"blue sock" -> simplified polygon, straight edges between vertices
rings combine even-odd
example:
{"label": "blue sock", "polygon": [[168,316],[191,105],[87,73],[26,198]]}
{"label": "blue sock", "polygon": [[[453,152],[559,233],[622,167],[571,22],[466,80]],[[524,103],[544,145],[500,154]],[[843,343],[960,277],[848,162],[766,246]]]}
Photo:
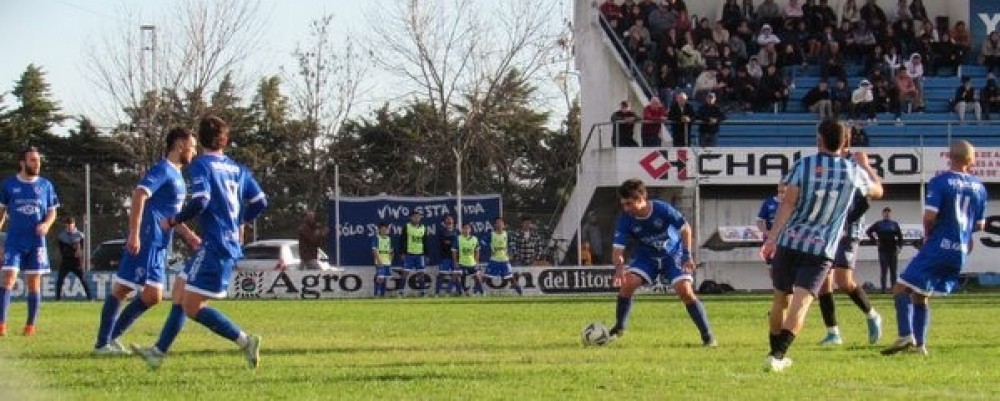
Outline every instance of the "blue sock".
{"label": "blue sock", "polygon": [[200,309],[194,319],[218,335],[235,342],[239,337],[241,330],[229,319],[222,313],[213,308],[207,306]]}
{"label": "blue sock", "polygon": [[0,288],[0,323],[5,323],[10,303],[11,298],[10,294],[10,290],[5,288]]}
{"label": "blue sock", "polygon": [[521,288],[517,282],[513,280],[511,280],[511,285],[518,295],[523,295],[522,289]]}
{"label": "blue sock", "polygon": [[157,349],[166,354],[186,321],[186,317],[180,304],[172,304],[172,305],[167,318],[161,331],[159,339],[155,345]]}
{"label": "blue sock", "polygon": [[40,292],[29,292],[27,295],[27,325],[34,325],[37,319],[37,316],[40,310],[41,296]]}
{"label": "blue sock", "polygon": [[377,280],[374,285],[373,292],[373,296],[377,296],[376,297],[380,295],[380,284]]}
{"label": "blue sock", "polygon": [[617,296],[616,313],[616,322],[615,327],[620,330],[624,330],[626,328],[629,315],[632,304],[632,297],[627,297]]}
{"label": "blue sock", "polygon": [[111,338],[111,333],[115,325],[120,305],[120,300],[114,296],[108,295],[104,303],[101,311],[99,327],[95,348],[99,348],[108,344]]}
{"label": "blue sock", "polygon": [[689,315],[696,325],[699,330],[703,342],[708,342],[712,340],[713,336],[711,329],[703,303],[699,300],[694,300],[696,301],[690,304],[684,304]]}
{"label": "blue sock", "polygon": [[930,320],[930,310],[929,305],[925,303],[926,304],[913,304],[913,312],[912,327],[916,345],[919,346],[925,345],[926,336],[928,331]]}
{"label": "blue sock", "polygon": [[111,332],[110,339],[114,339],[119,337],[134,323],[136,319],[150,308],[144,303],[140,297],[136,297],[133,301],[128,304],[122,311],[117,320]]}
{"label": "blue sock", "polygon": [[897,326],[899,337],[905,337],[911,335],[913,332],[912,320],[913,316],[913,310],[909,293],[903,293],[895,296],[894,301],[896,312],[897,322]]}
{"label": "blue sock", "polygon": [[379,295],[384,296],[386,295],[387,291],[387,283],[388,282],[384,281],[382,282],[377,284],[379,293]]}

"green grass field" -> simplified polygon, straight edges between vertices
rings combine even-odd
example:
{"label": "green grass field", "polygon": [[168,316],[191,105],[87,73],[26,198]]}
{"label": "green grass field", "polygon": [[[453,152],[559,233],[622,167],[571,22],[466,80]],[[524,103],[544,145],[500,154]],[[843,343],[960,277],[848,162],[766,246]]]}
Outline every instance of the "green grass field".
{"label": "green grass field", "polygon": [[[846,297],[838,296],[839,318],[846,344],[828,349],[815,345],[824,332],[816,306],[790,353],[796,364],[781,374],[762,373],[762,363],[767,351],[766,318],[770,298],[761,294],[704,297],[720,346],[715,349],[702,349],[696,330],[677,299],[671,296],[649,295],[637,298],[628,335],[607,347],[582,347],[579,338],[581,328],[590,321],[613,322],[614,296],[555,298],[479,298],[295,301],[225,301],[216,304],[250,331],[264,335],[261,368],[255,373],[249,372],[235,346],[189,321],[160,371],[150,371],[138,357],[94,358],[90,353],[101,303],[44,303],[37,337],[23,338],[18,331],[25,312],[23,301],[11,307],[12,335],[0,339],[0,400],[45,399],[88,400],[117,399],[196,400],[295,399],[459,399],[715,399],[1000,399],[1000,347],[996,317],[1000,309],[1000,294],[974,294],[934,300],[928,357],[909,354],[883,358],[876,347],[867,345],[863,318]],[[141,318],[124,340],[144,344],[153,343],[168,309],[163,304]],[[873,300],[885,319],[885,345],[894,338],[895,326],[889,298],[881,295]]]}

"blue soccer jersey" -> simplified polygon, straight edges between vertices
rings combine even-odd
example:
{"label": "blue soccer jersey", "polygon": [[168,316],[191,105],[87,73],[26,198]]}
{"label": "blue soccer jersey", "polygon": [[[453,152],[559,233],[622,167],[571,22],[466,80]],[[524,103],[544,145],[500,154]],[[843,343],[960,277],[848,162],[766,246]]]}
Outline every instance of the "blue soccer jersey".
{"label": "blue soccer jersey", "polygon": [[188,169],[191,180],[191,199],[207,198],[207,207],[199,216],[199,227],[201,231],[204,247],[217,253],[232,258],[242,257],[240,238],[240,227],[243,222],[242,208],[244,203],[261,201],[265,200],[265,195],[248,169],[226,156],[219,154],[203,154],[194,159]]}
{"label": "blue soccer jersey", "polygon": [[186,194],[186,187],[181,171],[167,160],[163,159],[152,167],[141,180],[137,187],[145,192],[148,197],[143,212],[140,231],[141,244],[147,244],[169,247],[174,230],[163,231],[159,225],[161,220],[179,213]]}
{"label": "blue soccer jersey", "polygon": [[52,210],[58,208],[60,204],[54,188],[51,182],[44,178],[38,177],[31,181],[25,181],[15,175],[5,180],[0,191],[0,202],[6,210],[8,218],[8,228],[5,249],[15,251],[22,252],[45,247],[45,237],[37,234],[36,230],[38,225],[45,220],[47,214]]}
{"label": "blue soccer jersey", "polygon": [[766,230],[770,230],[773,226],[774,222],[780,202],[777,196],[773,196],[766,199],[762,204],[757,215],[757,219],[765,223]]}
{"label": "blue soccer jersey", "polygon": [[784,185],[799,187],[799,194],[794,209],[786,225],[776,241],[779,246],[830,259],[834,258],[837,245],[845,227],[849,208],[857,196],[866,196],[873,185],[872,181],[865,171],[856,163],[847,159],[824,153],[820,153],[799,159],[783,180]]}
{"label": "blue soccer jersey", "polygon": [[967,254],[973,231],[977,225],[984,222],[987,196],[985,188],[978,178],[971,175],[949,171],[939,175],[929,181],[925,202],[925,210],[937,212],[934,225],[926,240],[921,252],[927,251],[955,256]]}
{"label": "blue soccer jersey", "polygon": [[645,256],[649,257],[666,256],[677,251],[680,246],[679,230],[687,224],[680,212],[666,202],[658,200],[650,200],[652,210],[649,216],[643,217],[634,217],[626,213],[620,215],[617,222],[613,244],[616,249],[624,249],[630,238],[637,242],[636,256]]}

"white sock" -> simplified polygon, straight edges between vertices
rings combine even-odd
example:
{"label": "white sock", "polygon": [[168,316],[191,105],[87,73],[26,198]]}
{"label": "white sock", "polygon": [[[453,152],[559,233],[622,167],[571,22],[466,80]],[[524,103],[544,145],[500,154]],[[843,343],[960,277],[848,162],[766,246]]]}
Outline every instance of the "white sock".
{"label": "white sock", "polygon": [[867,315],[868,318],[872,318],[873,319],[879,316],[880,316],[874,309],[870,309],[870,310]]}
{"label": "white sock", "polygon": [[245,348],[249,343],[249,337],[246,332],[241,331],[238,338],[237,338],[236,342],[241,348]]}
{"label": "white sock", "polygon": [[832,327],[827,327],[827,330],[829,334],[835,335],[839,335],[839,326],[830,326]]}

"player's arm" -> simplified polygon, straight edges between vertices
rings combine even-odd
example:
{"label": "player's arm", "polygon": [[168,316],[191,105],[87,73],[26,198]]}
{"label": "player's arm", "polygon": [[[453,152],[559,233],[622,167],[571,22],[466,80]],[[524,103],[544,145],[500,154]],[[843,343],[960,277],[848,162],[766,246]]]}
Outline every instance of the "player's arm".
{"label": "player's arm", "polygon": [[40,236],[45,236],[56,219],[57,217],[57,210],[56,206],[52,206],[48,208],[48,209],[45,217],[42,222],[38,225],[36,229],[36,233]]}
{"label": "player's arm", "polygon": [[377,235],[373,237],[372,246],[372,252],[374,264],[377,267],[381,267],[381,262],[379,257],[378,248],[378,244],[379,240]]}
{"label": "player's arm", "polygon": [[763,202],[758,212],[756,221],[756,225],[762,234],[766,235],[768,231],[766,227],[766,213],[767,201]]}
{"label": "player's arm", "polygon": [[182,237],[191,249],[195,251],[199,250],[202,242],[200,237],[192,230],[185,224],[179,224],[174,227],[175,231]]}
{"label": "player's arm", "polygon": [[871,183],[867,190],[867,196],[871,199],[881,199],[884,194],[884,189],[880,178],[874,169],[870,165],[867,153],[859,151],[854,154],[854,159],[859,166],[865,171]]}
{"label": "player's arm", "polygon": [[681,254],[682,269],[689,273],[694,271],[696,268],[696,264],[690,252],[692,248],[692,230],[689,224],[685,223],[679,231],[682,247],[681,251],[682,255]]}
{"label": "player's arm", "polygon": [[793,212],[798,200],[800,193],[798,185],[789,183],[786,186],[785,194],[777,210],[775,220],[770,231],[767,234],[767,238],[762,246],[761,253],[764,258],[768,259],[772,257],[776,249],[776,242],[779,236],[786,226]]}
{"label": "player's arm", "polygon": [[936,209],[925,208],[922,221],[924,230],[924,238],[928,238],[931,232],[935,225],[936,219],[938,213]]}
{"label": "player's arm", "polygon": [[141,220],[144,212],[144,207],[149,195],[146,188],[139,186],[134,189],[131,202],[131,206],[129,218],[129,226],[128,236],[126,242],[126,248],[129,253],[133,255],[138,255],[141,246],[140,233]]}
{"label": "player's arm", "polygon": [[7,215],[6,211],[6,207],[0,205],[0,228],[1,230],[3,226],[6,221]]}

